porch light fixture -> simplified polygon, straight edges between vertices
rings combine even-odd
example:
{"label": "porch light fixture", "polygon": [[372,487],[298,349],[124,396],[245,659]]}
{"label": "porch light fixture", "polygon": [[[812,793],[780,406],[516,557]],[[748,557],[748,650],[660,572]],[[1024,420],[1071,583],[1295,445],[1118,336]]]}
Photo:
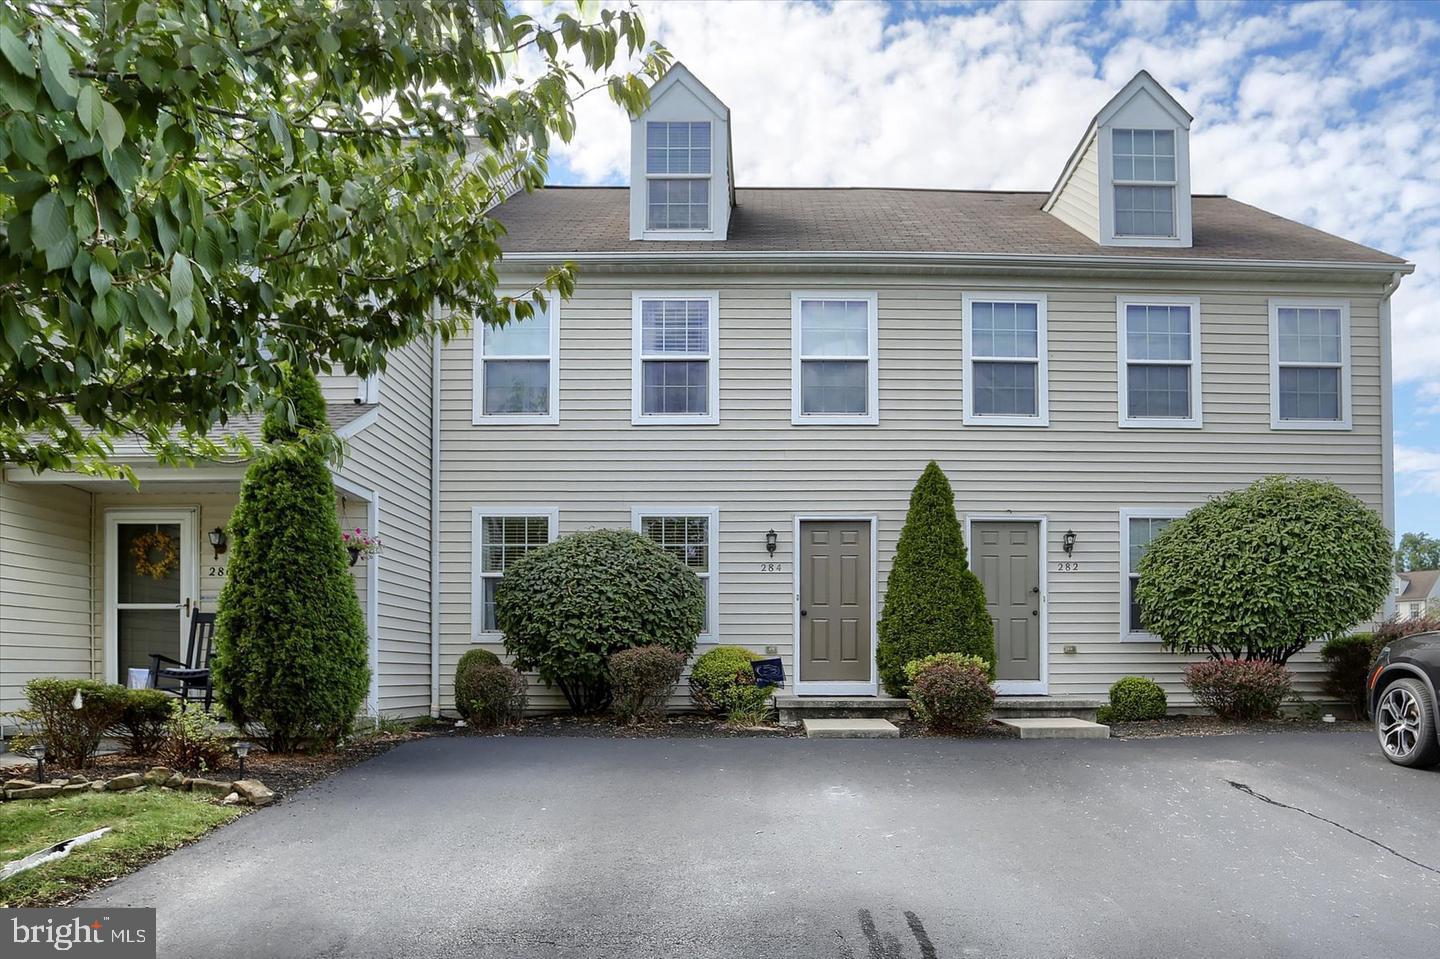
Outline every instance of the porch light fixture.
{"label": "porch light fixture", "polygon": [[765,543],[768,554],[773,556],[776,551],[778,542],[778,535],[775,529],[771,528],[766,534],[765,539]]}
{"label": "porch light fixture", "polygon": [[220,556],[226,552],[228,547],[228,541],[224,527],[217,526],[209,532],[208,537],[211,545],[214,551],[214,558],[218,560]]}
{"label": "porch light fixture", "polygon": [[1063,535],[1062,542],[1062,548],[1067,556],[1072,555],[1077,539],[1075,532],[1071,529],[1066,531]]}
{"label": "porch light fixture", "polygon": [[36,742],[31,746],[30,751],[31,756],[36,760],[37,767],[36,776],[36,782],[43,785],[45,781],[44,770],[44,762],[47,751],[47,745],[43,742]]}
{"label": "porch light fixture", "polygon": [[238,758],[239,764],[239,778],[245,779],[244,769],[245,759],[250,747],[249,742],[239,741],[233,744],[234,751]]}

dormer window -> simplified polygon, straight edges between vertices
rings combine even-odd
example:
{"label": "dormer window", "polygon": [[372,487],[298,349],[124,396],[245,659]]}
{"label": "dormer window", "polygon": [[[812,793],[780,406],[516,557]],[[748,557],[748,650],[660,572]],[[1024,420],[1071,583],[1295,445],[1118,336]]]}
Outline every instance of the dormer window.
{"label": "dormer window", "polygon": [[663,122],[650,121],[646,128],[647,230],[709,230],[712,159],[712,134],[710,122]]}
{"label": "dormer window", "polygon": [[1116,236],[1173,238],[1175,234],[1175,194],[1177,169],[1174,130],[1114,129],[1112,148],[1114,179],[1114,226]]}

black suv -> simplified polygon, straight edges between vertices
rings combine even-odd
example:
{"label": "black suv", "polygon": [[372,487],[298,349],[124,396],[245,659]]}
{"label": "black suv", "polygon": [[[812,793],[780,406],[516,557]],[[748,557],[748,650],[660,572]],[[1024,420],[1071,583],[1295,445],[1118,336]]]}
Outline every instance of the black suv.
{"label": "black suv", "polygon": [[1440,702],[1436,695],[1440,684],[1440,632],[1426,632],[1391,641],[1380,652],[1368,678],[1369,709],[1382,750],[1391,762],[1408,767],[1429,767],[1440,763]]}

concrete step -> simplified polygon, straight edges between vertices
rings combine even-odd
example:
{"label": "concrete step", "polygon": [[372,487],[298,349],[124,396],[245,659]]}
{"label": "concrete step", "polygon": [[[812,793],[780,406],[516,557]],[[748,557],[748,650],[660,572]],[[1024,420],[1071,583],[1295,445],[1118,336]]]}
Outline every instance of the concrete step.
{"label": "concrete step", "polygon": [[999,726],[1021,739],[1109,739],[1110,727],[1072,717],[1055,716],[1051,717],[1023,717],[1001,718],[997,720]]}
{"label": "concrete step", "polygon": [[909,699],[880,696],[870,697],[800,696],[792,694],[777,694],[774,699],[781,725],[798,726],[807,718],[870,718],[897,721],[910,719]]}
{"label": "concrete step", "polygon": [[808,738],[872,739],[881,738],[899,738],[899,729],[887,720],[871,718],[807,718],[802,721]]}
{"label": "concrete step", "polygon": [[1109,703],[1106,697],[1091,697],[1057,695],[1053,696],[997,696],[994,708],[995,718],[1069,717],[1094,721],[1097,709]]}

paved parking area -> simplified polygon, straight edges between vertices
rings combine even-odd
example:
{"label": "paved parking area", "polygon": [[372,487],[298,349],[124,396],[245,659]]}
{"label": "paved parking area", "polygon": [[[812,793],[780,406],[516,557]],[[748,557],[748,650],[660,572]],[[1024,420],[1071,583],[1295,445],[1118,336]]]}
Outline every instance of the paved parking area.
{"label": "paved parking area", "polygon": [[1386,764],[1370,736],[1346,733],[1289,733],[1262,736],[1096,742],[451,738],[413,742],[237,823],[101,892],[93,904],[158,906],[161,956],[250,957],[824,957],[830,959],[1265,957],[1422,957],[1440,950],[1440,773],[1408,771]]}

